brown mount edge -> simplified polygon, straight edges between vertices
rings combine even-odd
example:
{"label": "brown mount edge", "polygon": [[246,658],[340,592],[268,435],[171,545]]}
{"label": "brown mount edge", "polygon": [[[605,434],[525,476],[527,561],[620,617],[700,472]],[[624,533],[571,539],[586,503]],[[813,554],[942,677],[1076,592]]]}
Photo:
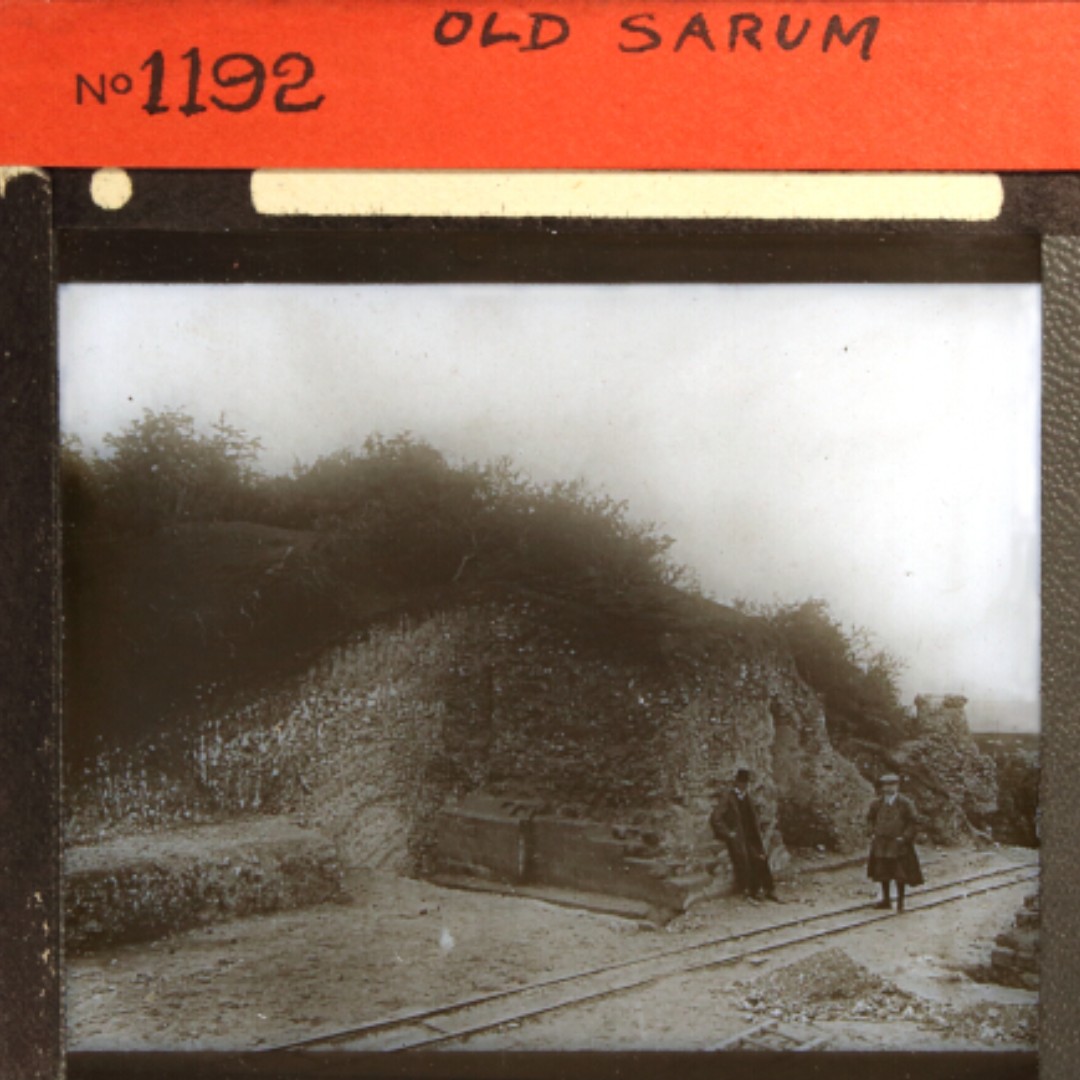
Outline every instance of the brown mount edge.
{"label": "brown mount edge", "polygon": [[62,1069],[62,997],[60,949],[59,652],[59,606],[57,601],[56,394],[55,282],[51,226],[51,191],[47,178],[30,172],[9,179],[0,201],[0,465],[0,1035],[0,1077],[53,1077]]}
{"label": "brown mount edge", "polygon": [[896,1080],[917,1074],[920,1080],[1035,1080],[1039,1073],[1034,1052],[911,1053],[902,1055],[871,1052],[846,1053],[809,1052],[790,1055],[760,1051],[724,1051],[717,1054],[653,1052],[504,1053],[453,1051],[399,1055],[321,1052],[311,1054],[259,1055],[125,1053],[71,1054],[66,1072],[70,1080],[127,1080],[132,1077],[197,1077],[201,1080],[272,1080],[357,1077],[398,1078],[405,1080],[457,1080],[462,1077],[489,1080],[547,1080],[553,1077],[579,1076],[594,1080],[625,1080],[629,1077],[676,1077],[680,1080],[777,1080]]}

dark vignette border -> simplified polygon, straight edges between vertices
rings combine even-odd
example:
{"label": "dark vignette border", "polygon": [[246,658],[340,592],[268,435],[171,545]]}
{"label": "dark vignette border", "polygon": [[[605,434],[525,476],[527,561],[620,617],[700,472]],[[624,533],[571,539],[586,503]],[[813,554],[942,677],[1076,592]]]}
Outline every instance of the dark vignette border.
{"label": "dark vignette border", "polygon": [[0,199],[0,501],[0,1078],[56,1076],[61,1058],[59,819],[59,740],[57,563],[56,452],[55,278],[52,240],[50,183],[42,174],[24,174],[11,179]]}
{"label": "dark vignette border", "polygon": [[[1080,178],[1074,174],[1006,175],[1006,203],[999,221],[983,224],[511,221],[260,219],[249,206],[247,173],[145,172],[134,174],[136,196],[122,212],[101,212],[89,200],[88,170],[14,179],[0,205],[0,432],[5,452],[0,472],[0,995],[0,1077],[51,1077],[64,1070],[60,952],[60,840],[56,460],[55,290],[58,282],[529,281],[1033,281],[1042,277],[1044,289],[1043,627],[1044,867],[1041,1075],[1048,1080],[1067,1080],[1080,1053],[1074,1001],[1080,989],[1080,911],[1071,899],[1080,798],[1070,783],[1080,758],[1071,706],[1080,694],[1076,664],[1080,611],[1076,591],[1080,521],[1080,239],[1065,238],[1080,231]],[[713,1076],[720,1062],[706,1054],[421,1054],[396,1057],[330,1055],[296,1060],[264,1055],[78,1053],[66,1058],[71,1078],[383,1076],[418,1077],[538,1077]],[[1027,1080],[1037,1074],[1036,1056],[1028,1053],[747,1055],[726,1053],[721,1064],[726,1078],[922,1078]]]}

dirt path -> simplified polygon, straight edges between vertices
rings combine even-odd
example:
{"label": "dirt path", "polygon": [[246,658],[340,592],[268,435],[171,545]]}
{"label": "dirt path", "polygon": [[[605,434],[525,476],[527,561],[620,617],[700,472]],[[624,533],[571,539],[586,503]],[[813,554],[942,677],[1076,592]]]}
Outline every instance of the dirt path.
{"label": "dirt path", "polygon": [[[353,881],[350,902],[234,921],[155,942],[69,959],[66,985],[70,1049],[233,1049],[266,1047],[375,1019],[408,1007],[428,1006],[590,967],[873,898],[860,866],[802,876],[782,886],[783,907],[757,906],[732,898],[701,906],[662,930],[534,901],[441,889],[427,883],[372,872]],[[978,983],[967,972],[987,963],[994,936],[1006,928],[1031,883],[923,912],[914,911],[823,941],[696,974],[672,977],[638,991],[477,1036],[462,1045],[470,1049],[701,1049],[765,1018],[829,1034],[829,1048],[1030,1048],[1035,1038],[1035,993]],[[1029,858],[1030,851],[996,850],[925,853],[929,884]]]}

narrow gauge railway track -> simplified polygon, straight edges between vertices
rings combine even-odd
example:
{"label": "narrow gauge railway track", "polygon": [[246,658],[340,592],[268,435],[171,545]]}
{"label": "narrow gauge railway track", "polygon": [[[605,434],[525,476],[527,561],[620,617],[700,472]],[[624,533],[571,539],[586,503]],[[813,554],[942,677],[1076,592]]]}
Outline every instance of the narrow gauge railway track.
{"label": "narrow gauge railway track", "polygon": [[[870,907],[863,902],[651,953],[646,955],[455,1001],[442,1006],[404,1011],[385,1018],[267,1048],[264,1052],[294,1051],[334,1047],[340,1050],[389,1052],[429,1047],[462,1039],[503,1026],[641,988],[660,980],[729,964],[862,928],[896,916]],[[922,889],[909,897],[905,918],[938,907],[1038,879],[1038,862],[1030,861],[974,874]]]}

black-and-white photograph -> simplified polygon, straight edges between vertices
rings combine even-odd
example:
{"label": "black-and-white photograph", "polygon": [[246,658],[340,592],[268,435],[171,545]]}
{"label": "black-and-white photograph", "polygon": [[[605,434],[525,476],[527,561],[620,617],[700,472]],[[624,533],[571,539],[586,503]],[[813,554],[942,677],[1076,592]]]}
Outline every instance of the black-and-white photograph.
{"label": "black-and-white photograph", "polygon": [[59,290],[59,349],[62,446],[65,998],[69,1050],[460,1050],[1030,1050],[1036,1047],[1039,955],[1040,293],[1039,285],[71,285]]}

